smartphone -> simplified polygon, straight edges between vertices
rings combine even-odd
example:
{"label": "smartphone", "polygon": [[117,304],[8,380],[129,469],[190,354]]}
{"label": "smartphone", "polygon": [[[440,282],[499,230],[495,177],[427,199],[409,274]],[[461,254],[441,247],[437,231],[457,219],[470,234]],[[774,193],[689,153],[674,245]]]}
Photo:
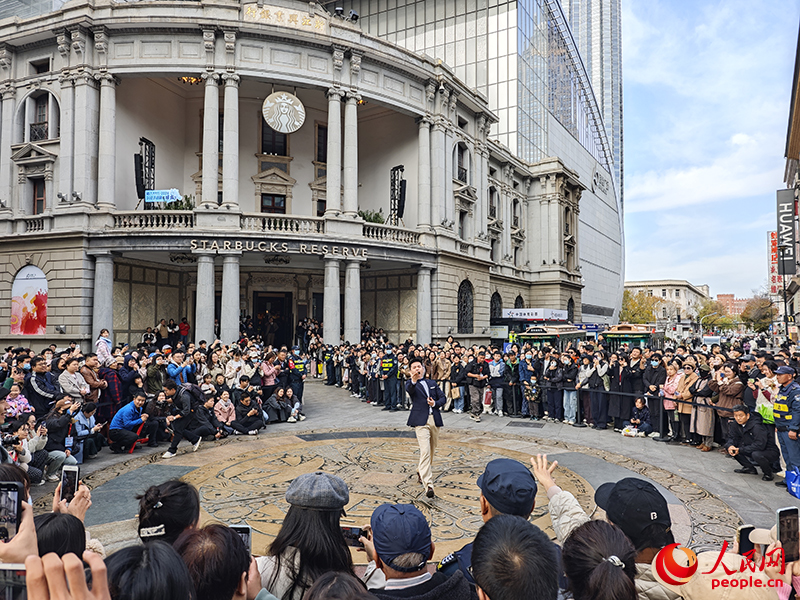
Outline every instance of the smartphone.
{"label": "smartphone", "polygon": [[76,465],[67,465],[62,468],[61,489],[60,500],[66,500],[68,504],[73,500],[78,487],[79,475],[79,467]]}
{"label": "smartphone", "polygon": [[737,538],[739,553],[740,555],[744,555],[748,552],[752,551],[755,547],[754,543],[750,541],[750,533],[755,529],[753,525],[741,525],[737,530]]}
{"label": "smartphone", "polygon": [[363,530],[358,527],[346,527],[342,526],[341,529],[344,536],[347,545],[352,547],[363,548],[363,543],[359,541],[359,538],[363,536],[364,534]]}
{"label": "smartphone", "polygon": [[247,525],[230,525],[231,529],[235,531],[240,537],[247,548],[248,552],[252,552],[252,528]]}
{"label": "smartphone", "polygon": [[800,527],[798,509],[797,507],[788,507],[777,510],[777,530],[778,538],[782,545],[784,553],[784,559],[786,563],[793,562],[800,560]]}
{"label": "smartphone", "polygon": [[26,570],[24,564],[0,564],[0,598],[11,600],[27,600],[26,581]]}
{"label": "smartphone", "polygon": [[18,482],[0,482],[0,541],[7,542],[11,540],[17,533],[22,513],[22,505],[24,490],[22,483]]}

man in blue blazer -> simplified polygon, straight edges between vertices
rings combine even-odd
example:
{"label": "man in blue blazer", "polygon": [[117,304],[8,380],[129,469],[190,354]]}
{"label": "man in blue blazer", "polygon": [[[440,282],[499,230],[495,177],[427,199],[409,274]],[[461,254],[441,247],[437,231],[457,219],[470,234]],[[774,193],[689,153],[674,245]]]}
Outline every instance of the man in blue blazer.
{"label": "man in blue blazer", "polygon": [[432,470],[433,457],[438,441],[439,428],[443,425],[440,409],[447,402],[444,394],[434,381],[425,377],[425,367],[421,358],[413,358],[409,364],[411,379],[406,384],[406,390],[410,397],[412,404],[407,423],[408,426],[414,427],[420,450],[420,456],[418,468],[418,478],[425,488],[428,499],[434,497]]}

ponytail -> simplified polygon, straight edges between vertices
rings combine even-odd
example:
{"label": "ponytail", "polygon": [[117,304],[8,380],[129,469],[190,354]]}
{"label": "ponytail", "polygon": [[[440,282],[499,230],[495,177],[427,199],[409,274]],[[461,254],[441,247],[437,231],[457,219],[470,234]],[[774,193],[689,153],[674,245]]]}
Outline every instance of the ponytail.
{"label": "ponytail", "polygon": [[183,531],[196,525],[199,519],[199,494],[193,486],[177,480],[171,480],[162,484],[148,488],[144,494],[135,496],[139,501],[139,535],[143,542],[158,540],[172,544]]}
{"label": "ponytail", "polygon": [[619,528],[607,521],[590,521],[575,529],[563,544],[563,559],[564,569],[569,581],[569,589],[573,592],[574,600],[636,600],[637,596],[634,580],[636,571],[635,562],[636,551],[632,543]]}

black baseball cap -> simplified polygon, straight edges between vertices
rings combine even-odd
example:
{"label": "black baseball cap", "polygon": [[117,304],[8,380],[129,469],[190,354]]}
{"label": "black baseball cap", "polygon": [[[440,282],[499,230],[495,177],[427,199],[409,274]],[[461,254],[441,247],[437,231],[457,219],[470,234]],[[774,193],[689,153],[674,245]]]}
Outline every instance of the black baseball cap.
{"label": "black baseball cap", "polygon": [[477,484],[487,501],[497,510],[502,513],[516,516],[527,517],[533,508],[537,491],[537,483],[531,472],[520,462],[512,459],[500,458],[488,463],[483,474],[478,477]]}
{"label": "black baseball cap", "polygon": [[615,483],[604,483],[595,491],[595,503],[605,511],[609,520],[616,525],[638,546],[643,532],[649,526],[655,524],[662,525],[667,532],[671,527],[671,519],[666,500],[653,484],[641,479],[630,477],[621,480]]}

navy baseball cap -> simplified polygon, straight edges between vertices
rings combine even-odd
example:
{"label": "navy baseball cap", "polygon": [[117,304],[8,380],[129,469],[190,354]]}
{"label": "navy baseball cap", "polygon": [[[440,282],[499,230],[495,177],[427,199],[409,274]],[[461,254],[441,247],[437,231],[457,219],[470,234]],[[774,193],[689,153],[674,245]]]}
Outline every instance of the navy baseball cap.
{"label": "navy baseball cap", "polygon": [[[424,568],[430,555],[431,545],[431,533],[430,528],[423,514],[413,504],[383,504],[374,511],[370,522],[375,550],[383,562],[393,569],[400,572],[414,572]],[[408,567],[397,567],[392,564],[392,560],[402,555],[411,553],[418,553],[426,557],[419,565]]]}
{"label": "navy baseball cap", "polygon": [[487,501],[497,510],[505,514],[526,517],[530,514],[534,505],[537,488],[536,480],[530,471],[520,462],[512,459],[500,458],[488,463],[483,474],[478,478],[477,483]]}
{"label": "navy baseball cap", "polygon": [[775,372],[777,374],[786,374],[795,375],[795,371],[792,367],[784,365],[783,365],[779,367],[778,367]]}
{"label": "navy baseball cap", "polygon": [[614,483],[604,483],[595,491],[595,503],[605,511],[609,520],[616,525],[638,546],[644,530],[653,524],[662,525],[668,532],[671,527],[671,518],[666,500],[653,484],[641,479],[630,477]]}

